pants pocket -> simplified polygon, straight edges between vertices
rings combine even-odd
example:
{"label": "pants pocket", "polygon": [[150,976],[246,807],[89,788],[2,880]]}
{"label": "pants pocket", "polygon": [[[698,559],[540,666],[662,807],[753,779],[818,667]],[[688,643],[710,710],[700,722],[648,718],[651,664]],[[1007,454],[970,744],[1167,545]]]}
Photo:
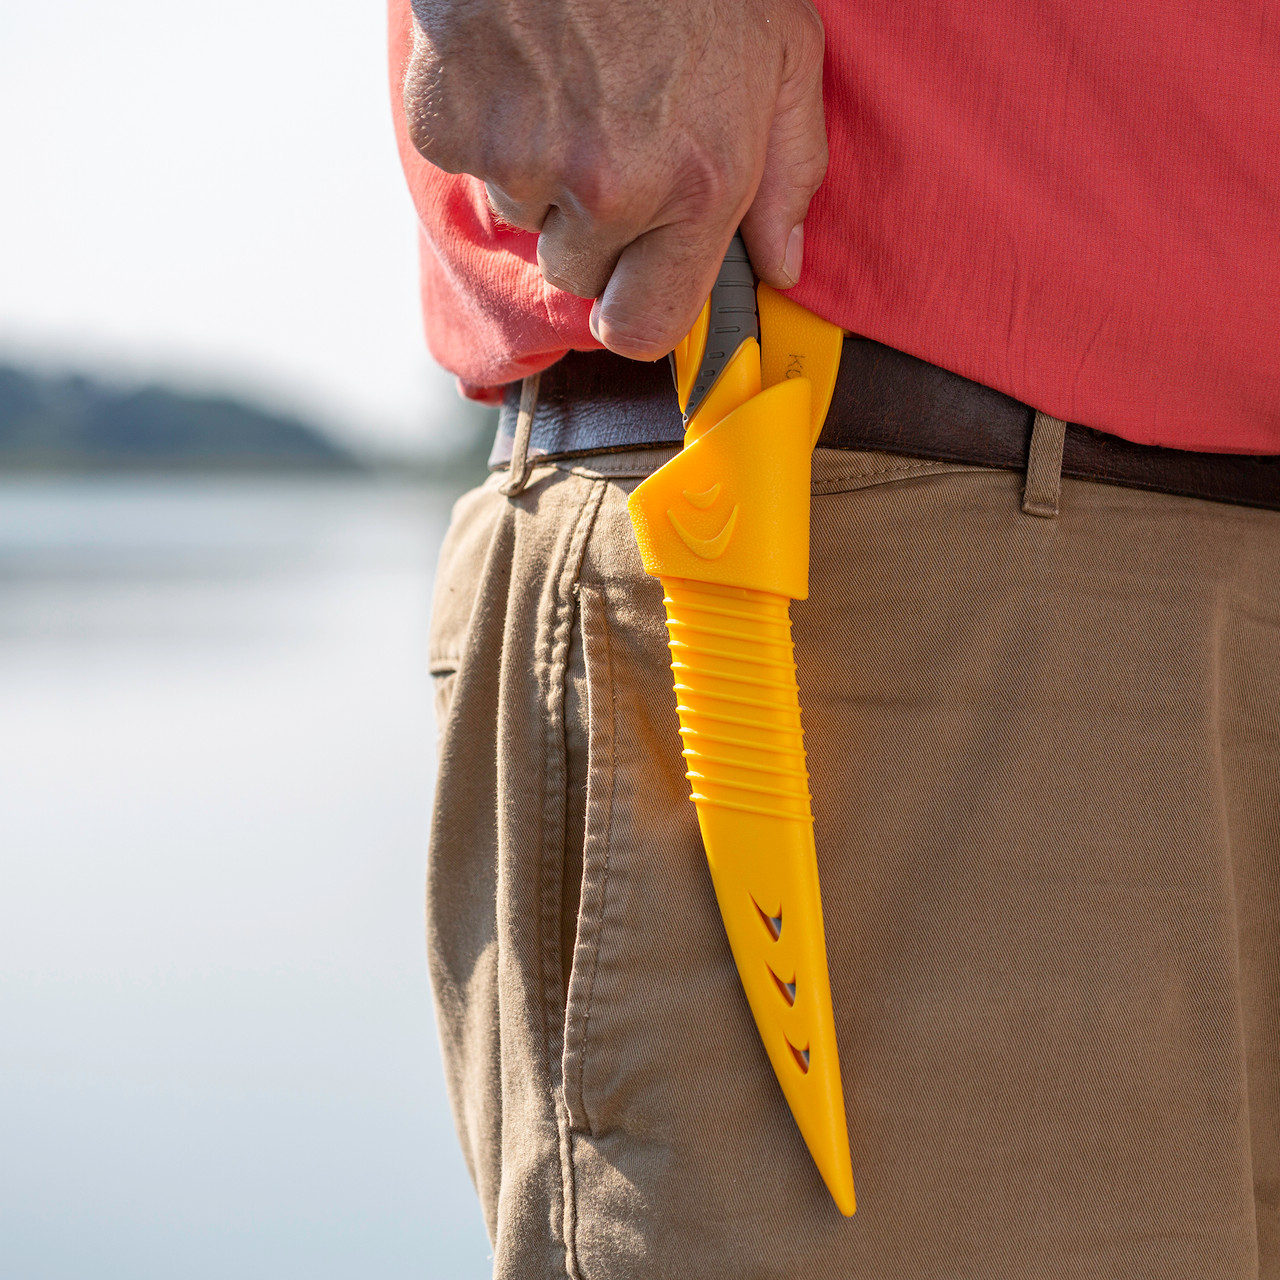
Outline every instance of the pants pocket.
{"label": "pants pocket", "polygon": [[569,1129],[588,1133],[590,1126],[583,1091],[584,1064],[608,879],[614,767],[614,733],[611,658],[604,600],[597,588],[581,586],[578,593],[577,625],[570,652],[565,704],[567,779],[565,878],[562,899],[562,954],[565,958],[566,993],[562,1074]]}

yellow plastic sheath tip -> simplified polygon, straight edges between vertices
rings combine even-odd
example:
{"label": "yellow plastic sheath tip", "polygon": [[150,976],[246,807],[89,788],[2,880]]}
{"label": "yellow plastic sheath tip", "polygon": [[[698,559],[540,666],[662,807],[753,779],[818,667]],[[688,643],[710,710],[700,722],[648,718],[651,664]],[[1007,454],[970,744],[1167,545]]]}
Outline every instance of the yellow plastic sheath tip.
{"label": "yellow plastic sheath tip", "polygon": [[683,451],[636,489],[628,503],[645,569],[663,581],[683,752],[712,879],[732,951],[761,1039],[804,1140],[839,1210],[852,1215],[855,1199],[829,979],[813,828],[789,618],[789,600],[807,595],[810,473],[813,429],[808,379],[791,377],[748,397],[711,426],[699,408],[700,432],[689,431]]}

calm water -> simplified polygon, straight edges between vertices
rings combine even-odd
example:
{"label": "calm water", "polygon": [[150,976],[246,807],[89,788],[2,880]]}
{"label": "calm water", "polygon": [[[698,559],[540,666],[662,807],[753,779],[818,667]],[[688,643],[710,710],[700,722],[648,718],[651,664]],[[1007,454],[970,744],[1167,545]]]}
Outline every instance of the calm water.
{"label": "calm water", "polygon": [[424,644],[431,574],[451,499],[428,489],[360,482],[0,481],[0,1275],[15,1280],[399,1280],[400,1276],[476,1280],[489,1274],[488,1246],[445,1103],[423,959],[421,899],[434,741]]}

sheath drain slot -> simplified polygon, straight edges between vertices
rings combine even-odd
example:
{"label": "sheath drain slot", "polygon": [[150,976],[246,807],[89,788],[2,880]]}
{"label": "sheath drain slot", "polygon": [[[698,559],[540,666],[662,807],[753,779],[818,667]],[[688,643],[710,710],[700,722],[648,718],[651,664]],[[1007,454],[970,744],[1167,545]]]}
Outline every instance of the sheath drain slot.
{"label": "sheath drain slot", "polygon": [[768,930],[773,940],[777,941],[780,937],[783,921],[781,907],[777,916],[771,916],[751,897],[762,922]]}
{"label": "sheath drain slot", "polygon": [[789,1005],[794,1005],[796,997],[796,982],[794,976],[790,982],[784,982],[770,966],[769,971],[783,997]]}

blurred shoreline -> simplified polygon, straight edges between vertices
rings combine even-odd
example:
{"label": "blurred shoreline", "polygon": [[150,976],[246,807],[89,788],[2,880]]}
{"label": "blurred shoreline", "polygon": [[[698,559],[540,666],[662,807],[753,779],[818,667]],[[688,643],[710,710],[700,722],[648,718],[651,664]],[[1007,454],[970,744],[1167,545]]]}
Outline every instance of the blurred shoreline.
{"label": "blurred shoreline", "polygon": [[356,450],[303,418],[271,411],[235,394],[197,394],[161,384],[119,386],[78,372],[51,374],[0,362],[0,476],[230,476],[391,478],[461,491],[483,480],[496,424],[496,413],[459,399],[452,438],[427,451]]}

